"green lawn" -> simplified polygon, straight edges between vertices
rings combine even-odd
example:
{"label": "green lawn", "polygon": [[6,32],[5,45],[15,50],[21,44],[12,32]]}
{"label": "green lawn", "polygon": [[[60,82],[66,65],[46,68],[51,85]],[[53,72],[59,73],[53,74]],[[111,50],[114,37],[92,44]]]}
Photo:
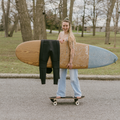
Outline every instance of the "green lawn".
{"label": "green lawn", "polygon": [[[39,73],[39,69],[38,67],[26,64],[18,60],[15,54],[15,50],[18,44],[22,43],[21,32],[14,33],[14,36],[12,37],[5,38],[3,32],[0,32],[0,73],[28,73],[37,74]],[[110,42],[111,43],[110,45],[106,45],[104,44],[105,38],[105,33],[101,33],[97,32],[95,36],[93,38],[92,33],[89,34],[85,34],[84,37],[81,37],[80,34],[75,34],[76,40],[77,42],[86,43],[84,44],[89,44],[101,47],[109,50],[114,53],[118,56],[118,60],[116,64],[113,64],[105,67],[90,69],[79,69],[79,74],[94,75],[120,75],[120,40],[120,34],[117,34],[117,44],[116,48],[112,47],[114,46],[114,33],[111,33]],[[50,34],[48,33],[47,35],[47,39],[57,39],[58,36],[59,35],[54,33]]]}

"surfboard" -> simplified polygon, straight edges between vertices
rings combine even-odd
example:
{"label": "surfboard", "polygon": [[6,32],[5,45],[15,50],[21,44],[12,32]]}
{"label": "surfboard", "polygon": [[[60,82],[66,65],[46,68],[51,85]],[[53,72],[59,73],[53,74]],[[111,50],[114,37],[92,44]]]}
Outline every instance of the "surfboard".
{"label": "surfboard", "polygon": [[[77,42],[75,49],[75,55],[73,61],[73,68],[71,69],[81,69],[94,68],[106,66],[116,62],[118,58],[115,54],[105,49],[95,46],[86,44],[78,43]],[[40,50],[41,40],[34,40],[30,41],[24,42],[18,45],[15,52],[16,52],[16,55],[19,60],[25,63],[36,66],[39,66],[39,58]],[[69,61],[70,55],[70,51],[67,40],[62,45],[60,42],[60,68],[67,68],[67,65]],[[52,64],[50,56],[47,63],[47,67],[50,68],[52,67]]]}

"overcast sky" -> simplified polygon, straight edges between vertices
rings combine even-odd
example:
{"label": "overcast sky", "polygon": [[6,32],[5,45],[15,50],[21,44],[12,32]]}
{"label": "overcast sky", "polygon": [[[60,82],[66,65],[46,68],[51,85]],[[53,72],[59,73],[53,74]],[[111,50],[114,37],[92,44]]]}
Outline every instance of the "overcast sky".
{"label": "overcast sky", "polygon": [[[105,18],[98,18],[97,26],[105,26],[106,21]],[[75,0],[74,6],[80,5],[82,7],[84,5],[84,1],[82,0]],[[55,7],[53,6],[58,7],[54,5],[48,5],[50,4],[46,5],[46,7],[47,9],[53,7],[51,8]],[[0,1],[0,18],[1,20],[2,13],[1,4],[1,0]],[[78,15],[81,16],[83,14],[82,11],[82,9],[79,13],[78,11]],[[78,10],[75,6],[74,8],[74,12],[77,12]],[[76,15],[74,13],[73,16],[73,20],[76,19]],[[86,23],[87,26],[92,25],[92,24],[90,21],[87,25]],[[113,22],[111,22],[111,26],[113,26]],[[68,4],[68,8],[69,10],[69,5],[71,4]],[[87,15],[87,11],[86,9],[86,13]],[[67,1],[70,2],[70,0]],[[58,1],[60,0],[55,0]],[[48,0],[44,0],[46,1]]]}

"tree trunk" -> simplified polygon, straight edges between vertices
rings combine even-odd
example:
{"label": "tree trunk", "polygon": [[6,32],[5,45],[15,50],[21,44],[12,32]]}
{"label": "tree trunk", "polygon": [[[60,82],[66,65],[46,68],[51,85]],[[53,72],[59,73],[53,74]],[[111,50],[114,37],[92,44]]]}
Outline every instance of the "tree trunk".
{"label": "tree trunk", "polygon": [[15,33],[17,33],[20,28],[19,19],[15,29]]}
{"label": "tree trunk", "polygon": [[93,7],[93,36],[95,36],[95,17],[96,19],[95,14],[95,0],[94,0]]}
{"label": "tree trunk", "polygon": [[[46,16],[45,9],[45,5],[44,3],[43,14],[43,38],[46,39],[47,39],[46,24]],[[44,1],[43,0],[43,2],[44,2]]]}
{"label": "tree trunk", "polygon": [[69,19],[72,24],[72,17],[73,11],[74,1],[76,0],[71,0],[70,4],[70,8]]}
{"label": "tree trunk", "polygon": [[48,33],[52,33],[53,24],[51,24],[50,28],[50,32]]}
{"label": "tree trunk", "polygon": [[118,22],[119,16],[118,12],[119,8],[118,6],[120,6],[118,4],[118,0],[116,0],[117,4],[116,5],[116,13],[115,24],[115,28],[114,35],[115,33],[114,44],[114,48],[116,48],[116,36],[118,29]]}
{"label": "tree trunk", "polygon": [[27,8],[26,0],[16,0],[16,6],[19,14],[21,29],[22,37],[23,41],[27,41],[32,40],[32,31],[31,27],[30,20]]}
{"label": "tree trunk", "polygon": [[36,5],[36,11],[34,25],[34,39],[37,40],[46,39],[46,31],[45,18],[45,14],[43,14],[44,8],[44,0],[37,0]]}
{"label": "tree trunk", "polygon": [[[3,17],[3,27],[5,31],[5,13],[4,4],[4,0],[2,0],[2,5]],[[6,36],[6,31],[5,33],[5,38]]]}
{"label": "tree trunk", "polygon": [[5,37],[8,37],[8,32],[9,22],[9,18],[10,4],[10,0],[7,1],[7,9],[5,13],[4,2],[4,0],[2,0],[2,4],[3,18],[3,22],[5,33]]}
{"label": "tree trunk", "polygon": [[[35,21],[35,0],[31,0],[33,1],[33,32],[35,29],[34,23]],[[34,37],[34,31],[33,33],[33,39]]]}
{"label": "tree trunk", "polygon": [[109,44],[110,32],[110,26],[111,18],[113,10],[116,0],[110,0],[110,4],[111,4],[108,10],[106,24],[106,35],[105,44]]}
{"label": "tree trunk", "polygon": [[84,37],[84,23],[85,15],[85,11],[86,1],[84,0],[84,9],[82,21],[82,32],[81,37]]}
{"label": "tree trunk", "polygon": [[118,31],[118,25],[119,15],[118,10],[119,12],[119,2],[120,1],[116,0],[117,3],[116,8],[116,35]]}
{"label": "tree trunk", "polygon": [[59,7],[59,28],[58,32],[60,33],[61,29],[61,14],[62,10],[61,12],[62,4],[62,0],[60,0]]}
{"label": "tree trunk", "polygon": [[63,18],[64,20],[67,16],[67,0],[63,0]]}
{"label": "tree trunk", "polygon": [[84,16],[83,14],[82,23],[82,32],[81,37],[84,37]]}
{"label": "tree trunk", "polygon": [[15,15],[15,21],[13,26],[10,32],[9,37],[12,37],[13,35],[14,30],[15,30],[18,23],[18,21],[19,17]]}

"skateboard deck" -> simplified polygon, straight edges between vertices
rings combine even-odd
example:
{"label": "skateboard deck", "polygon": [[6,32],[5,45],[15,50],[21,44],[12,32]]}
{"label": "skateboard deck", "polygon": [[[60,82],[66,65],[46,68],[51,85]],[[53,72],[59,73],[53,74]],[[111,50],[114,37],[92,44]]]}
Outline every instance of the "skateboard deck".
{"label": "skateboard deck", "polygon": [[[76,43],[75,51],[75,55],[73,61],[73,69],[84,69],[102,67],[113,63],[117,61],[118,58],[117,57],[115,54],[105,49],[98,47],[86,44],[78,43]],[[39,66],[39,56],[40,50],[41,40],[34,40],[30,41],[24,42],[17,46],[16,51],[16,55],[20,61],[21,61],[28,64],[32,65]],[[60,68],[67,68],[67,65],[69,61],[70,57],[70,51],[69,47],[68,42],[65,41],[63,44],[60,44]],[[50,68],[52,67],[52,64],[50,56],[47,63],[47,67]]]}
{"label": "skateboard deck", "polygon": [[51,97],[49,98],[52,102],[55,107],[57,104],[57,100],[60,99],[58,100],[63,99],[73,99],[75,104],[78,105],[79,105],[79,101],[77,100],[84,98],[86,96],[81,96],[81,98],[77,98],[75,97],[69,96],[58,98],[57,99],[55,95],[54,97]]}

